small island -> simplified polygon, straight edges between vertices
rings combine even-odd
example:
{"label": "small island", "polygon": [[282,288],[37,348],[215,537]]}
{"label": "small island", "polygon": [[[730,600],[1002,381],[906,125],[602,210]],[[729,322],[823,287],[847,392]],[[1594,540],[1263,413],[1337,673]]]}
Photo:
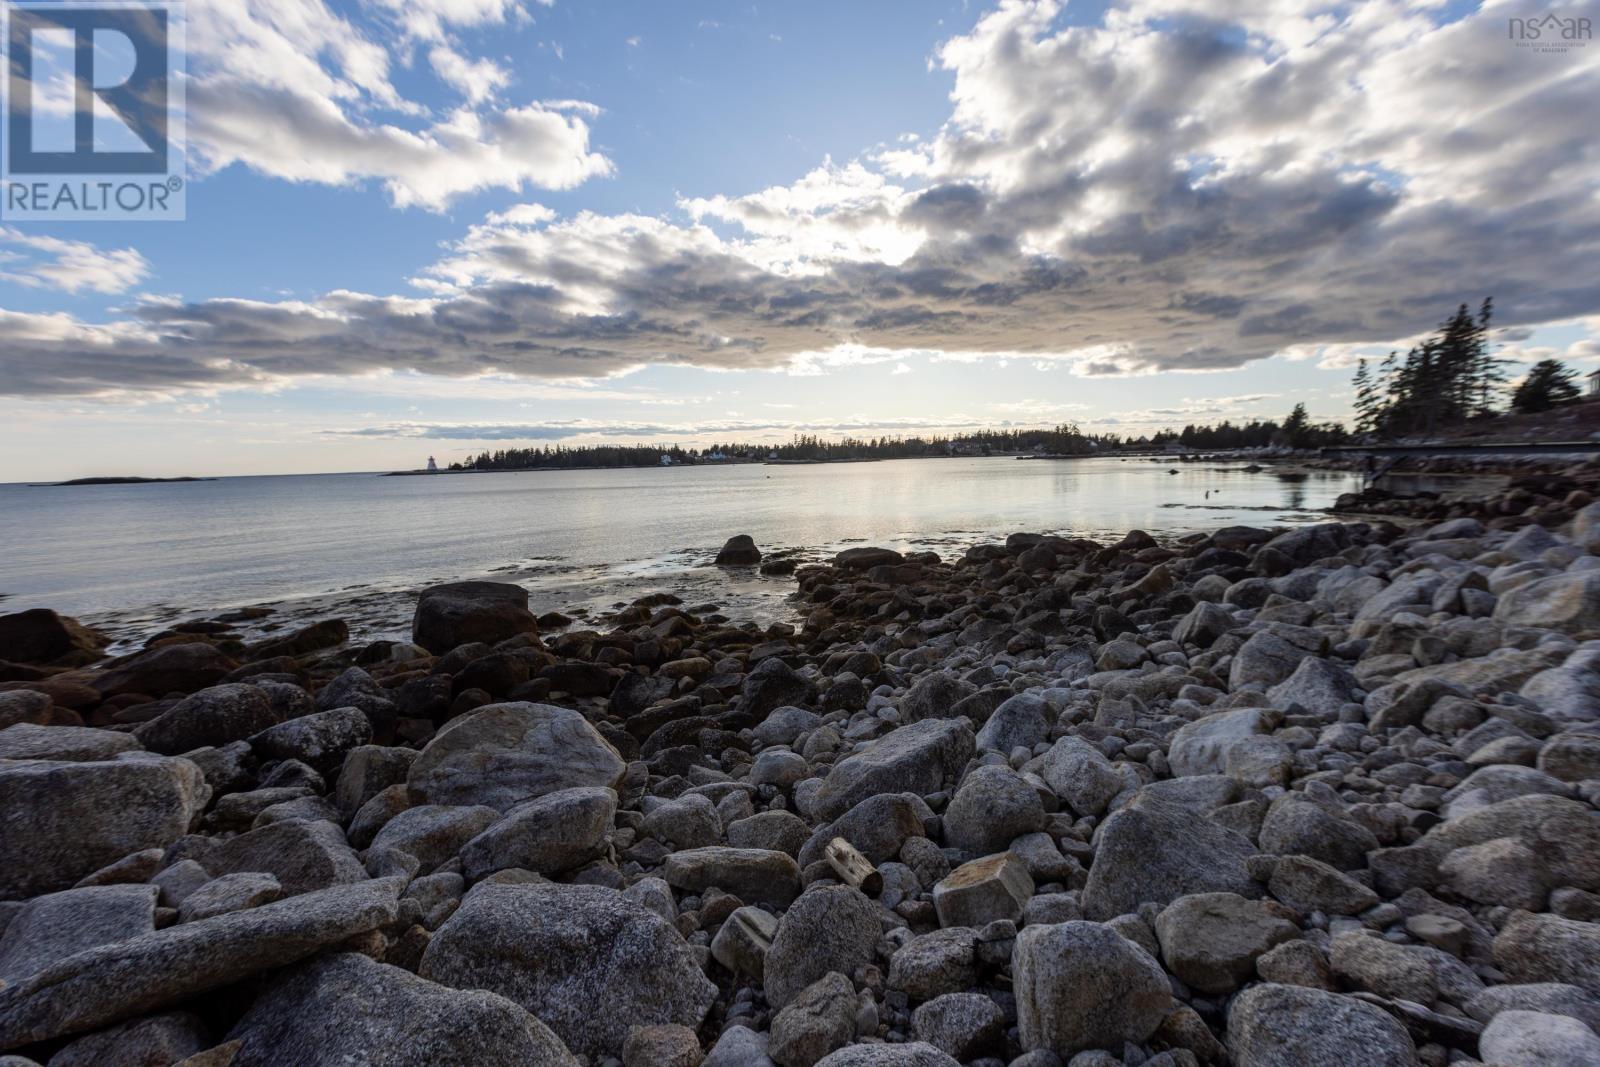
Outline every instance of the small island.
{"label": "small island", "polygon": [[162,483],[215,481],[217,478],[192,476],[161,478],[126,476],[124,477],[88,477],[50,483],[35,483],[34,487],[49,487]]}

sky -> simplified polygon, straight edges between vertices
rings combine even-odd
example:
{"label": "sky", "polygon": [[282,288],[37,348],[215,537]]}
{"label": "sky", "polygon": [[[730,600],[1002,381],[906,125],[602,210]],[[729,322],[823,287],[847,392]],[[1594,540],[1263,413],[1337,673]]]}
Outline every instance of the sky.
{"label": "sky", "polygon": [[1600,368],[1600,41],[1543,51],[1510,40],[1508,18],[1600,17],[1600,4],[1286,0],[711,3],[550,0],[210,0],[186,5],[187,218],[182,222],[0,222],[0,444],[14,480],[106,475],[178,476],[401,469],[519,444],[778,441],[799,433],[879,435],[1075,422],[1088,431],[1126,433],[1283,414],[1299,402],[1320,420],[1348,416],[1354,362],[1406,347],[1464,302],[1494,296],[1499,351],[1517,367],[1555,357],[1583,375]]}

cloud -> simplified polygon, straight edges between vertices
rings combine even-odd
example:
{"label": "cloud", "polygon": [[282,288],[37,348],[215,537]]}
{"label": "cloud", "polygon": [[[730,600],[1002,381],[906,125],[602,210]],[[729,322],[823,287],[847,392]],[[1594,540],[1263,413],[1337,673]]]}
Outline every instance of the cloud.
{"label": "cloud", "polygon": [[35,288],[51,288],[75,294],[85,290],[108,294],[124,293],[146,278],[150,272],[149,262],[136,249],[102,249],[91,243],[22,232],[13,228],[0,226],[0,280]]}
{"label": "cloud", "polygon": [[815,421],[729,420],[717,422],[681,423],[619,423],[585,419],[555,420],[537,423],[392,423],[349,429],[325,430],[328,436],[410,439],[485,441],[543,441],[587,437],[622,437],[638,439],[680,439],[796,432],[846,434],[869,432],[881,434],[904,434],[977,428],[988,424],[955,415],[948,420],[907,418],[875,419],[857,418]]}
{"label": "cloud", "polygon": [[[1531,0],[1510,0],[1447,22],[1444,7],[1389,0],[1353,5],[1125,0],[1094,26],[1059,25],[1057,3],[1007,0],[936,51],[934,64],[953,79],[949,120],[933,134],[754,193],[684,196],[674,216],[499,214],[472,228],[415,278],[424,297],[336,292],[306,302],[142,302],[111,323],[73,323],[64,337],[13,344],[0,370],[0,392],[64,394],[403,370],[458,377],[607,378],[653,364],[808,373],[919,354],[946,360],[1019,360],[1088,377],[1225,371],[1278,354],[1338,367],[1432,328],[1457,300],[1496,296],[1499,323],[1512,328],[1600,315],[1600,194],[1591,104],[1600,89],[1600,48],[1545,56],[1509,46],[1503,19],[1537,9]],[[418,127],[369,122],[354,106],[393,98],[383,59],[358,37],[321,50],[306,93],[253,74],[209,83],[224,129],[201,128],[220,155],[297,181],[383,181],[396,203],[436,207],[474,188],[570,187],[611,167],[589,147],[586,107],[549,103],[489,112],[466,108]]]}
{"label": "cloud", "polygon": [[[456,28],[494,26],[526,15],[514,0],[428,0],[418,3],[385,0],[370,7],[376,27],[333,12],[320,0],[279,0],[269,5],[223,2],[194,5],[187,40],[190,74],[186,84],[188,141],[195,166],[202,175],[237,164],[288,181],[343,185],[378,181],[396,206],[441,210],[458,196],[485,189],[568,188],[612,171],[611,161],[590,148],[588,121],[599,111],[588,104],[494,106],[494,99],[511,84],[508,70],[492,59],[469,56],[454,35]],[[464,98],[464,105],[440,115],[398,92],[389,74],[396,62],[405,63],[420,42],[435,75]]]}

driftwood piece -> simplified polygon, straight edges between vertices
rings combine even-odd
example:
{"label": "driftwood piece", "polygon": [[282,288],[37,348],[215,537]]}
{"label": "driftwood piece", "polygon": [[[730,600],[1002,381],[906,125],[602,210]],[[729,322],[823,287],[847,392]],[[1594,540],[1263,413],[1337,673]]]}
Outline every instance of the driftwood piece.
{"label": "driftwood piece", "polygon": [[883,891],[883,876],[863,854],[842,837],[835,837],[826,846],[825,855],[829,864],[844,882],[875,898]]}

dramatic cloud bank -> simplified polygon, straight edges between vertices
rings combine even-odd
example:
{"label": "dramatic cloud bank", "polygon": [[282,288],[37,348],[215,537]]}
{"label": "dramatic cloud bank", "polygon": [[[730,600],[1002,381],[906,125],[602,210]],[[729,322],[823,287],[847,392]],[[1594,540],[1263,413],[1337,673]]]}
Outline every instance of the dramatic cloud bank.
{"label": "dramatic cloud bank", "polygon": [[[915,351],[958,360],[1002,356],[1060,363],[1085,376],[1223,370],[1280,353],[1337,360],[1338,347],[1407,337],[1427,328],[1456,302],[1493,293],[1506,325],[1551,323],[1600,313],[1600,169],[1592,106],[1600,96],[1600,46],[1555,57],[1512,46],[1505,18],[1545,12],[1534,2],[1491,3],[1453,22],[1435,2],[1126,0],[1095,27],[1061,27],[1056,3],[1009,0],[934,57],[954,77],[951,118],[936,134],[751,195],[684,199],[679,219],[583,213],[561,220],[535,204],[490,216],[413,281],[422,297],[335,292],[311,302],[141,301],[107,325],[17,314],[0,316],[0,393],[62,395],[209,387],[403,368],[436,375],[598,379],[652,364],[811,371]],[[209,158],[308,181],[384,180],[397,204],[436,205],[483,185],[571,185],[610,166],[587,148],[589,108],[566,103],[474,111],[498,90],[495,72],[436,59],[469,100],[462,110],[416,133],[354,118],[353,100],[401,105],[386,77],[386,51],[329,23],[320,5],[292,6],[328,43],[299,78],[263,75],[287,37],[258,14],[219,16],[233,79],[201,85],[194,107]],[[450,25],[512,17],[503,3],[436,0],[403,17],[411,39],[447,43]],[[1594,2],[1569,8],[1600,18]]]}
{"label": "dramatic cloud bank", "polygon": [[[531,102],[518,106],[501,106],[496,97],[510,85],[510,74],[492,60],[464,56],[453,34],[456,29],[497,25],[526,15],[513,0],[431,0],[419,3],[382,2],[372,5],[385,41],[316,0],[211,0],[191,6],[187,39],[191,79],[187,86],[188,139],[204,171],[238,164],[284,180],[340,185],[380,181],[396,206],[441,209],[457,196],[484,189],[567,188],[611,171],[611,162],[590,148],[587,120],[597,109]],[[391,65],[414,49],[424,50],[433,73],[462,96],[465,104],[438,118],[401,95],[390,80]]]}

